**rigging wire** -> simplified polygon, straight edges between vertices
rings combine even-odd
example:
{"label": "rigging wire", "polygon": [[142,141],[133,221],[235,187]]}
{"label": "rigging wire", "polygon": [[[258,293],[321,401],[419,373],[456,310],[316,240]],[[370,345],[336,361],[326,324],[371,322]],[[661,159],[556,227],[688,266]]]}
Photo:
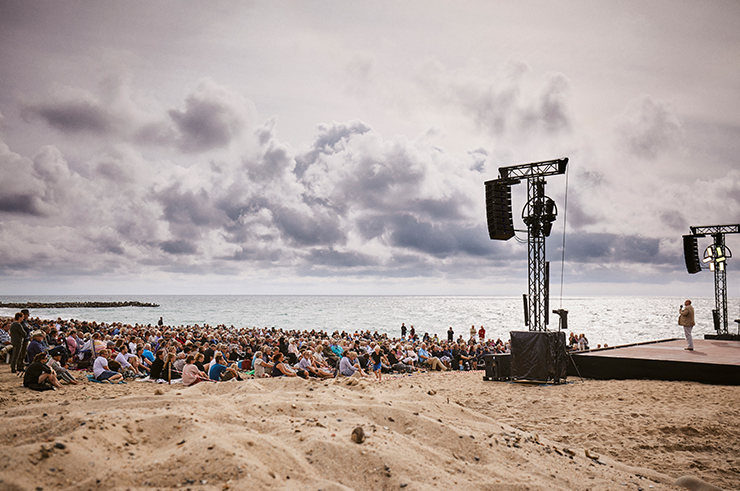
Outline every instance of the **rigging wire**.
{"label": "rigging wire", "polygon": [[566,235],[567,216],[568,194],[568,180],[569,176],[570,166],[567,166],[565,174],[566,178],[563,220],[562,248],[561,261],[560,295],[560,309],[562,309],[563,290],[564,274],[564,259],[565,255]]}

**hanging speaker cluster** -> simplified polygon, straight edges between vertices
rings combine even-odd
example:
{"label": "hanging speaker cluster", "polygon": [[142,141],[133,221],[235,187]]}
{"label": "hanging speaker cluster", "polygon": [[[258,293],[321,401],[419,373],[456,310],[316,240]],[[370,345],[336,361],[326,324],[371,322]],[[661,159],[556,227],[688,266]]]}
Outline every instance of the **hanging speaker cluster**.
{"label": "hanging speaker cluster", "polygon": [[700,272],[702,269],[698,254],[698,250],[697,237],[693,235],[684,235],[683,237],[684,255],[686,267],[689,274],[694,274]]}
{"label": "hanging speaker cluster", "polygon": [[486,202],[487,220],[490,239],[495,240],[507,240],[515,236],[512,213],[511,185],[520,182],[515,180],[506,180],[498,179],[485,182],[486,192]]}

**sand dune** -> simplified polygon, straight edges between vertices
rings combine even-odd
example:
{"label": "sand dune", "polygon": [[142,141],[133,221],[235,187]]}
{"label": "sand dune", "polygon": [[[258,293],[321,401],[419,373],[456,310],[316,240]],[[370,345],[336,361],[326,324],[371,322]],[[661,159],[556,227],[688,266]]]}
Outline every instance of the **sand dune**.
{"label": "sand dune", "polygon": [[[636,381],[573,381],[556,387],[482,381],[482,373],[429,374],[348,385],[348,379],[308,382],[301,379],[266,379],[182,387],[136,382],[116,386],[88,383],[53,392],[35,393],[23,388],[6,366],[0,368],[2,427],[0,431],[0,490],[66,489],[70,490],[239,489],[333,490],[356,489],[475,489],[490,490],[681,489],[673,485],[678,477],[689,474],[727,490],[740,488],[740,428],[738,424],[740,393],[735,388],[674,382]],[[367,438],[358,445],[350,435],[359,425]]]}

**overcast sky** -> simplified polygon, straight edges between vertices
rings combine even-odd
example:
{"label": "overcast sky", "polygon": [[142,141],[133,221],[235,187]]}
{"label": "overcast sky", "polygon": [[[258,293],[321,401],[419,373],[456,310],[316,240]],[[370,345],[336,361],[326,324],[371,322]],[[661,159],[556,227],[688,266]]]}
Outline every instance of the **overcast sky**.
{"label": "overcast sky", "polygon": [[[214,294],[475,294],[520,295],[526,291],[526,244],[488,240],[483,181],[496,178],[499,167],[569,156],[569,175],[548,177],[547,192],[558,204],[559,216],[547,244],[554,294],[560,294],[563,229],[566,233],[563,294],[713,295],[711,273],[687,275],[680,238],[690,226],[740,223],[740,1],[343,1],[0,1],[0,294],[187,293]],[[738,297],[740,256],[729,264],[729,294]],[[525,184],[514,188],[514,216],[521,216]],[[740,254],[740,236],[728,236],[728,244]]]}

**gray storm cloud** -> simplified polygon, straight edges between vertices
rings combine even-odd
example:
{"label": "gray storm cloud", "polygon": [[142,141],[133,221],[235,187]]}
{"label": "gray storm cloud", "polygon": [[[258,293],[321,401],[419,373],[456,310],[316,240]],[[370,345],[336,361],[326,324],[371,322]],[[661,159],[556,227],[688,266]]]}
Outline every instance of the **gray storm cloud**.
{"label": "gray storm cloud", "polygon": [[[368,124],[358,120],[319,124],[312,142],[298,151],[277,138],[275,119],[256,125],[253,103],[206,78],[175,108],[147,112],[124,101],[128,109],[113,119],[100,99],[83,93],[78,100],[55,98],[24,107],[28,114],[65,134],[98,134],[116,142],[87,160],[70,164],[56,147],[45,146],[29,159],[0,143],[0,215],[5,239],[0,246],[0,270],[7,272],[52,268],[63,262],[65,268],[88,273],[112,271],[130,273],[151,269],[176,272],[234,274],[253,268],[283,269],[299,275],[420,276],[480,277],[493,270],[499,277],[521,276],[527,252],[522,244],[489,241],[485,221],[483,181],[496,176],[493,160],[502,158],[481,147],[461,155],[448,154],[424,137],[416,141],[402,137],[384,138]],[[556,74],[546,77],[535,96],[523,97],[519,83],[526,70],[497,84],[453,86],[454,102],[474,121],[496,134],[511,132],[557,134],[571,129],[567,78]],[[602,170],[580,170],[574,177],[584,190],[570,195],[570,227],[576,232],[568,237],[567,259],[584,267],[610,262],[668,267],[682,263],[659,239],[598,229],[609,218],[607,208],[592,206],[608,178]],[[626,120],[623,131],[633,152],[649,157],[669,145],[679,129],[664,106],[646,99]],[[133,146],[144,141],[147,147],[173,153],[173,160],[151,160]],[[679,213],[665,210],[660,219],[675,228],[686,221]],[[178,153],[189,158],[187,166],[178,164]],[[728,196],[736,192],[737,185],[727,184]]]}

